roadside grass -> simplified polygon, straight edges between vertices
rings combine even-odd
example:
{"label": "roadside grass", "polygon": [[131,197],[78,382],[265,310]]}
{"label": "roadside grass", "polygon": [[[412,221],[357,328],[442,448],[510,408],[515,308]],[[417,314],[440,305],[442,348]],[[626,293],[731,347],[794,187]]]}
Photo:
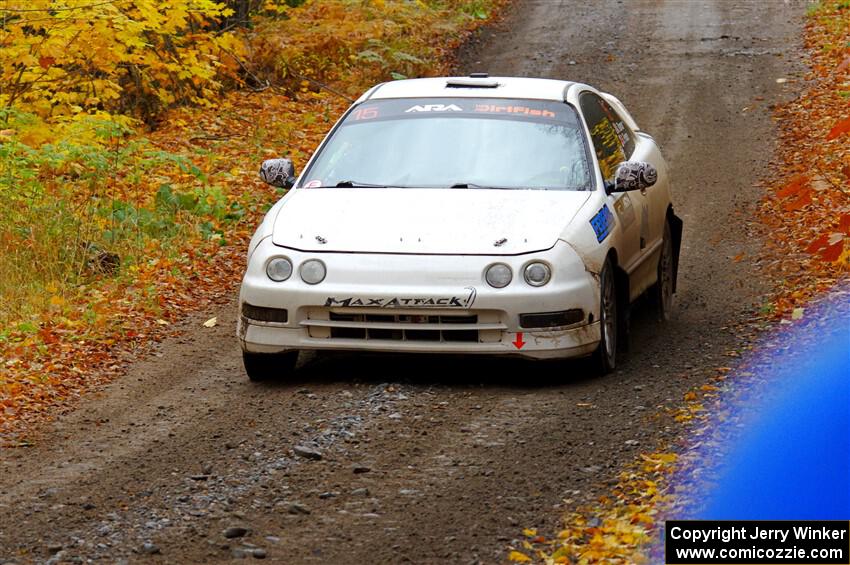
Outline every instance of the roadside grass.
{"label": "roadside grass", "polygon": [[[0,146],[0,217],[3,221],[0,257],[3,268],[0,280],[0,323],[6,329],[17,320],[25,320],[64,300],[80,286],[104,276],[117,276],[142,260],[153,246],[165,247],[167,255],[176,251],[174,242],[200,235],[190,232],[207,229],[209,224],[194,222],[194,218],[225,220],[240,212],[238,206],[228,204],[221,188],[208,185],[206,177],[187,157],[157,150],[144,138],[131,138],[132,131],[113,120],[92,118],[79,123],[50,142],[34,147],[11,138]],[[13,114],[6,123],[14,130],[35,117],[27,114]],[[181,173],[190,175],[194,183],[182,192],[174,187],[174,181]],[[152,194],[151,187],[158,183],[159,187]]]}
{"label": "roadside grass", "polygon": [[243,88],[224,92],[195,105],[174,105],[145,125],[137,115],[110,114],[93,107],[57,117],[15,106],[0,110],[0,437],[5,445],[29,445],[25,424],[50,415],[90,387],[121,373],[120,357],[172,332],[171,327],[188,313],[231,298],[244,266],[244,251],[255,224],[282,192],[256,179],[261,159],[289,155],[299,168],[349,102],[342,95],[354,97],[376,82],[406,77],[444,74],[455,48],[476,28],[498,13],[507,0],[432,0],[421,2],[323,0],[267,11],[254,18],[252,27],[236,32],[244,47],[231,55],[240,67]]}
{"label": "roadside grass", "polygon": [[[850,63],[850,3],[846,0],[824,0],[808,7],[805,39],[810,69],[808,85],[797,99],[774,110],[780,136],[773,169],[785,172],[763,181],[765,192],[756,229],[764,234],[765,248],[759,260],[763,275],[772,281],[773,290],[762,308],[761,317],[738,328],[751,341],[759,331],[799,321],[806,323],[806,306],[847,280],[850,273]],[[729,394],[735,395],[729,379],[751,379],[752,371],[736,371],[731,367],[717,367],[711,381],[684,394],[680,407],[654,416],[680,428],[686,445],[658,445],[656,453],[643,453],[620,473],[617,484],[591,506],[579,508],[564,517],[562,530],[549,538],[527,528],[520,543],[505,549],[510,562],[577,563],[641,563],[663,561],[658,535],[666,517],[674,516],[691,493],[681,490],[687,487],[670,481],[674,474],[699,482],[695,451],[706,441],[710,448],[712,418],[723,422]],[[740,357],[740,352],[727,352],[728,357]],[[747,361],[756,357],[748,352]]]}

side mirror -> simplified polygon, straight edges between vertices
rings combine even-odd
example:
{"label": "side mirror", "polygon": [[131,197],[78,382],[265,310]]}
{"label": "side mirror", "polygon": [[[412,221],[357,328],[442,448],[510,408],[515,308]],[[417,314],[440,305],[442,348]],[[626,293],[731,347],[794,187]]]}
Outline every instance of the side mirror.
{"label": "side mirror", "polygon": [[289,159],[283,158],[265,160],[262,164],[259,173],[260,178],[265,182],[273,186],[281,188],[291,188],[296,180],[295,169],[293,164]]}
{"label": "side mirror", "polygon": [[656,169],[651,163],[640,161],[628,161],[618,164],[614,177],[613,185],[609,183],[608,189],[608,193],[623,192],[638,190],[644,190],[652,186],[656,183],[658,174]]}

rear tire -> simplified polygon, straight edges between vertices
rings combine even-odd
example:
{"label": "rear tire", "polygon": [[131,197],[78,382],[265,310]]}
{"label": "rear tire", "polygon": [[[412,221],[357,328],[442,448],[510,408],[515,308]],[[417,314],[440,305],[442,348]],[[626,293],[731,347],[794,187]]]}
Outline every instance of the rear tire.
{"label": "rear tire", "polygon": [[665,222],[663,240],[657,270],[657,280],[650,290],[650,295],[658,320],[667,322],[671,317],[673,306],[674,278],[675,274],[673,246],[669,222]]}
{"label": "rear tire", "polygon": [[243,352],[243,365],[249,379],[254,382],[270,381],[275,380],[283,380],[293,375],[298,358],[298,351],[288,351],[283,353],[271,354]]}
{"label": "rear tire", "polygon": [[594,364],[597,372],[601,375],[611,372],[616,366],[617,341],[619,316],[616,284],[613,267],[610,259],[606,259],[600,278],[600,329],[601,339],[597,349],[593,355]]}

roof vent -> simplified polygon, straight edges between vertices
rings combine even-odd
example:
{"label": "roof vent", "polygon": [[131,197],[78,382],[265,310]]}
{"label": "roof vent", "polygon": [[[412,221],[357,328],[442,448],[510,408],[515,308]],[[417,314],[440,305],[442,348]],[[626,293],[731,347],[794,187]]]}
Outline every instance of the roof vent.
{"label": "roof vent", "polygon": [[466,78],[452,78],[447,80],[446,85],[447,88],[496,88],[501,85],[495,80],[489,79],[487,76],[479,78],[474,77]]}

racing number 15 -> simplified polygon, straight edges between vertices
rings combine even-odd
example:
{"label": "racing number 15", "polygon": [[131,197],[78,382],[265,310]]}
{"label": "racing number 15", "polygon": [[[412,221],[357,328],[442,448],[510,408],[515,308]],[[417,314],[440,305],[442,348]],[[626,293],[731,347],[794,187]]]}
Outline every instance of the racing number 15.
{"label": "racing number 15", "polygon": [[367,107],[365,108],[360,108],[354,111],[352,115],[355,120],[363,120],[372,119],[378,117],[378,107]]}

